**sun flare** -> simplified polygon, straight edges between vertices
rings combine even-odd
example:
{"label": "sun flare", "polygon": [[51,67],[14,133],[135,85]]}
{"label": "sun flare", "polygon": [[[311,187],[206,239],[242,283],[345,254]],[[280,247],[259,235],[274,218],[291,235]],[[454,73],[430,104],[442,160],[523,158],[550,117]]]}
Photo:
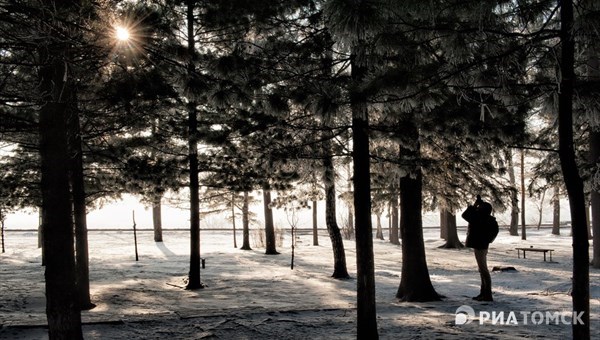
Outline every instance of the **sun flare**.
{"label": "sun flare", "polygon": [[120,41],[125,41],[129,40],[130,36],[129,30],[127,28],[120,26],[119,26],[115,28],[116,38]]}

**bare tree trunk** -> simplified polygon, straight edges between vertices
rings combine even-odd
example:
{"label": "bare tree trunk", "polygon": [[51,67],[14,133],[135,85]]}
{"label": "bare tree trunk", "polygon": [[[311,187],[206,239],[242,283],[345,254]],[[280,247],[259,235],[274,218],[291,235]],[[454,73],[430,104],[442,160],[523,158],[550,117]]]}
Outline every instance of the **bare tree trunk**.
{"label": "bare tree trunk", "polygon": [[263,187],[263,200],[265,220],[265,234],[266,248],[265,255],[276,255],[280,253],[276,249],[276,239],[272,208],[270,207],[271,201],[271,192],[267,183]]}
{"label": "bare tree trunk", "polygon": [[591,203],[590,206],[586,206],[586,224],[588,227],[588,239],[592,239],[592,235],[591,218],[591,213],[590,209],[591,207]]}
{"label": "bare tree trunk", "polygon": [[446,240],[447,240],[448,236],[448,225],[447,218],[446,209],[442,208],[440,210],[440,238]]}
{"label": "bare tree trunk", "polygon": [[381,240],[385,240],[384,239],[381,222],[381,217],[382,213],[380,212],[379,211],[376,215],[377,226],[376,229],[376,238]]}
{"label": "bare tree trunk", "polygon": [[163,242],[162,223],[162,213],[161,198],[157,197],[152,204],[152,216],[153,220],[154,240],[156,242]]}
{"label": "bare tree trunk", "polygon": [[317,246],[319,245],[318,238],[318,229],[317,210],[317,201],[313,199],[312,204],[312,215],[313,235],[313,246]]}
{"label": "bare tree trunk", "polygon": [[[594,268],[600,268],[600,193],[598,188],[593,188],[591,194],[592,224],[593,251],[592,264]],[[590,149],[592,164],[596,164],[600,162],[600,131],[594,131],[590,133]]]}
{"label": "bare tree trunk", "polygon": [[[46,266],[45,274],[46,286],[46,311],[48,323],[48,334],[50,339],[82,339],[81,318],[78,300],[76,280],[74,238],[73,224],[71,215],[72,209],[70,197],[68,167],[69,162],[67,132],[67,118],[68,104],[64,100],[70,97],[68,93],[70,87],[68,82],[72,80],[67,68],[70,57],[68,51],[68,43],[52,39],[56,32],[44,32],[48,37],[38,49],[42,65],[39,71],[42,104],[39,114],[39,130],[40,142],[39,149],[41,161],[41,192],[44,215],[44,250]],[[75,1],[67,1],[59,3],[45,0],[44,5],[49,12],[53,12],[57,17],[75,5]],[[53,24],[61,25],[53,21],[54,16],[49,16],[49,22],[39,26],[44,30],[50,30]]]}
{"label": "bare tree trunk", "polygon": [[249,195],[247,191],[244,191],[244,198],[242,208],[242,215],[243,237],[243,244],[241,248],[239,249],[244,250],[252,250],[250,246],[249,237]]}
{"label": "bare tree trunk", "polygon": [[525,182],[525,151],[521,149],[521,206],[521,225],[522,229],[521,232],[521,236],[522,240],[526,240],[526,227],[525,204],[526,191]]}
{"label": "bare tree trunk", "polygon": [[461,242],[458,236],[457,230],[457,226],[456,215],[452,212],[446,209],[442,209],[442,213],[444,214],[443,220],[445,221],[447,233],[446,238],[447,242],[439,248],[453,249],[457,249],[464,248],[464,246]]}
{"label": "bare tree trunk", "polygon": [[391,237],[392,231],[392,218],[391,205],[391,201],[389,205],[388,203],[388,237],[392,238]]}
{"label": "bare tree trunk", "polygon": [[543,213],[543,207],[545,199],[546,190],[545,189],[542,193],[541,199],[540,200],[540,204],[538,210],[539,213],[538,218],[537,230],[541,230],[540,229],[542,223]]}
{"label": "bare tree trunk", "polygon": [[3,212],[0,209],[0,214],[1,232],[1,239],[2,249],[2,253],[5,253],[5,224]]}
{"label": "bare tree trunk", "polygon": [[[190,100],[187,107],[188,113],[188,135],[189,169],[190,211],[190,267],[188,283],[186,289],[191,290],[204,288],[201,278],[200,231],[199,182],[198,149],[197,151],[198,137],[198,129],[197,104],[194,100]],[[194,61],[196,53],[195,46],[194,15],[194,7],[195,1],[191,0],[187,0],[187,38],[189,58],[187,69],[189,78],[194,77],[195,68]]]}
{"label": "bare tree trunk", "polygon": [[40,207],[38,212],[39,216],[38,235],[38,248],[41,249],[41,266],[45,266],[46,262],[46,258],[44,250],[44,214],[45,216],[44,210],[44,206]]}
{"label": "bare tree trunk", "polygon": [[70,159],[69,166],[70,170],[69,172],[72,195],[73,213],[75,229],[76,264],[77,280],[77,285],[80,308],[83,310],[88,310],[95,307],[90,298],[89,263],[88,238],[86,203],[86,197],[84,184],[83,155],[79,115],[75,102],[75,94],[73,91],[72,98],[72,102],[69,109],[68,126],[69,131],[68,136]]}
{"label": "bare tree trunk", "polygon": [[518,191],[516,183],[516,179],[514,166],[513,157],[511,149],[506,149],[505,154],[506,152],[505,158],[506,157],[508,164],[508,170],[511,189],[511,217],[509,229],[510,236],[518,236],[518,219],[519,215],[518,198]]}
{"label": "bare tree trunk", "polygon": [[[337,223],[336,204],[335,169],[331,152],[331,131],[327,129],[323,129],[324,140],[322,145],[323,155],[323,182],[325,190],[325,212],[326,224],[328,232],[332,245],[334,261],[334,269],[332,277],[342,279],[349,278],[346,261],[345,250],[343,242],[343,238]],[[324,127],[329,127],[330,117],[324,117]]]}
{"label": "bare tree trunk", "polygon": [[[369,137],[369,117],[366,98],[363,94],[355,90],[350,95],[351,101],[353,142],[353,173],[355,224],[357,273],[357,339],[379,339],[378,334],[376,312],[374,263],[371,211],[370,164]],[[359,44],[352,48],[351,61],[351,76],[354,84],[360,84],[366,75],[366,67],[356,61],[364,59],[364,44]]]}
{"label": "bare tree trunk", "polygon": [[234,248],[237,248],[237,244],[236,225],[235,206],[235,193],[232,193],[231,204],[232,223],[233,235]]}
{"label": "bare tree trunk", "polygon": [[439,301],[440,297],[435,290],[431,282],[427,266],[423,234],[422,211],[422,177],[419,133],[414,121],[408,120],[402,123],[407,131],[404,137],[411,143],[410,147],[401,147],[400,158],[400,164],[411,164],[407,169],[409,173],[400,179],[400,231],[402,235],[402,266],[401,281],[396,296],[403,301],[423,302],[428,301]]}
{"label": "bare tree trunk", "polygon": [[396,245],[400,245],[399,232],[399,217],[398,196],[393,192],[391,202],[391,215],[392,213],[391,222],[391,226],[390,243]]}
{"label": "bare tree trunk", "polygon": [[583,182],[579,174],[576,160],[573,133],[573,96],[575,84],[575,45],[573,35],[573,29],[574,17],[572,0],[562,0],[560,15],[561,20],[560,35],[561,40],[560,79],[560,87],[558,92],[559,102],[558,124],[559,136],[559,153],[562,171],[569,199],[572,223],[573,253],[573,279],[572,296],[574,313],[582,313],[581,319],[584,323],[574,322],[572,327],[573,339],[590,339],[589,247],[588,235],[585,213],[585,204]]}
{"label": "bare tree trunk", "polygon": [[560,190],[558,186],[557,185],[554,189],[553,206],[553,221],[552,234],[556,235],[560,235]]}

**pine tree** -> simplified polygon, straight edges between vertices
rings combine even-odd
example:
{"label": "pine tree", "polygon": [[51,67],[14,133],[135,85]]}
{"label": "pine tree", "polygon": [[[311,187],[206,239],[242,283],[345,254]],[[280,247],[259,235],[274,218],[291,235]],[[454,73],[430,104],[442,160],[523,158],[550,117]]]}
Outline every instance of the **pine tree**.
{"label": "pine tree", "polygon": [[[42,205],[45,214],[44,219],[45,236],[44,241],[44,250],[46,257],[46,289],[49,335],[50,339],[82,339],[81,318],[76,290],[76,281],[70,196],[69,192],[67,123],[69,108],[71,85],[74,80],[69,74],[68,64],[72,60],[67,41],[62,41],[53,32],[41,30],[41,32],[47,43],[38,50],[39,58],[42,63],[40,74],[42,102],[39,119],[40,135],[41,178]],[[76,5],[75,1],[57,4],[48,0],[40,10],[44,15],[49,17],[50,28],[59,29],[58,19],[66,15],[73,14]]]}

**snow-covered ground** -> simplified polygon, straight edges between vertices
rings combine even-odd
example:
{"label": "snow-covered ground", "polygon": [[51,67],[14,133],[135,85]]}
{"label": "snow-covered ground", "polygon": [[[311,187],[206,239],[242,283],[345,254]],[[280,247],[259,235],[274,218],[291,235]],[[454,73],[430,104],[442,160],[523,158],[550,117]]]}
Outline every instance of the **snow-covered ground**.
{"label": "snow-covered ground", "polygon": [[[89,235],[90,253],[91,292],[96,308],[82,313],[84,336],[89,339],[193,339],[210,338],[233,339],[351,339],[356,335],[355,280],[332,280],[332,254],[328,236],[322,231],[318,246],[312,246],[312,235],[302,234],[297,245],[294,269],[290,270],[291,250],[289,233],[285,237],[278,256],[264,256],[264,248],[245,251],[234,248],[231,232],[202,231],[202,255],[207,261],[201,277],[207,288],[196,291],[183,290],[188,269],[188,232],[165,230],[163,243],[154,243],[151,231],[138,232],[140,261],[135,262],[132,231],[91,231]],[[549,229],[528,230],[528,241],[509,236],[504,229],[489,250],[488,266],[514,266],[518,271],[492,272],[495,302],[487,303],[473,301],[470,297],[478,294],[480,281],[472,251],[440,249],[439,229],[427,228],[425,232],[427,259],[432,282],[438,293],[447,297],[440,302],[403,303],[394,298],[401,278],[401,248],[386,241],[374,240],[379,334],[382,339],[436,338],[453,339],[514,339],[539,337],[560,339],[571,338],[571,324],[564,324],[558,316],[571,311],[570,282],[572,267],[571,240],[565,227],[561,236],[552,236]],[[6,253],[0,255],[0,339],[46,339],[45,321],[44,274],[35,232],[8,231],[6,237]],[[600,271],[590,268],[591,296],[592,338],[600,338]],[[515,247],[546,247],[554,249],[553,262],[544,262],[542,253],[527,253],[527,259],[517,258]],[[456,325],[456,310],[463,305],[472,307],[476,315],[463,325]],[[353,277],[356,271],[354,241],[345,241],[348,265]],[[464,229],[458,233],[464,241]],[[241,232],[237,240],[241,245]]]}

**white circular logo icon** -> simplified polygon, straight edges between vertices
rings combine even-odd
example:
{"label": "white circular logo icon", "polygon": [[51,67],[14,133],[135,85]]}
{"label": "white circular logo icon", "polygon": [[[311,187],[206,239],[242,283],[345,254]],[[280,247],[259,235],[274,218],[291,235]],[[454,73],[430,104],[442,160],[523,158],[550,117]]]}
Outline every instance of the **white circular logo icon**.
{"label": "white circular logo icon", "polygon": [[473,318],[475,317],[475,312],[473,308],[467,305],[463,305],[459,307],[458,307],[455,313],[455,324],[458,325],[462,325],[471,323]]}

